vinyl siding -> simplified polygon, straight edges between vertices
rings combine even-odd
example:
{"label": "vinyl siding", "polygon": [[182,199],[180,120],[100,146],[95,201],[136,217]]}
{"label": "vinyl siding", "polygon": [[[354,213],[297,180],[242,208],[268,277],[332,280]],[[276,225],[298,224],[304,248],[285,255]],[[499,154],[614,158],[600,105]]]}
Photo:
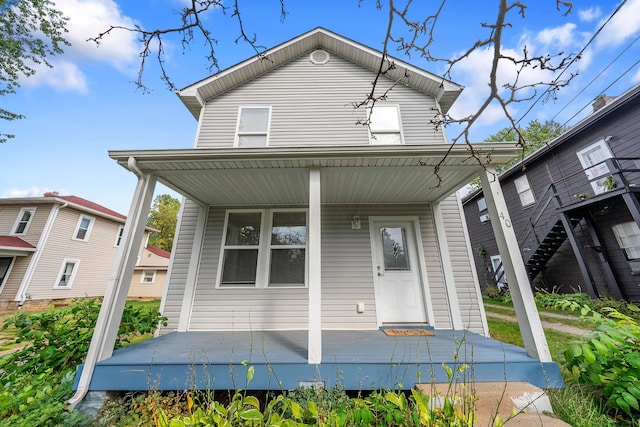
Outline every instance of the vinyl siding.
{"label": "vinyl siding", "polygon": [[[392,206],[352,205],[324,205],[322,211],[322,329],[375,329],[377,324],[368,220],[368,216],[418,216],[426,265],[428,285],[437,328],[451,328],[450,313],[436,237],[432,211],[429,205]],[[189,330],[307,329],[308,320],[308,290],[304,288],[273,289],[236,289],[215,287],[225,211],[226,207],[210,207],[190,322]],[[162,332],[174,330],[177,326],[197,214],[197,209],[192,212],[187,204],[177,242],[164,313],[169,319],[169,325]],[[362,222],[362,230],[352,230],[350,224],[351,216],[358,214]],[[466,257],[466,270],[461,266],[457,278],[464,281],[469,265],[467,253],[461,250],[458,255]],[[356,313],[356,302],[365,302],[365,313]]]}
{"label": "vinyl siding", "polygon": [[[27,290],[32,299],[48,299],[103,296],[109,279],[117,251],[114,243],[120,223],[95,216],[95,219],[88,242],[72,240],[80,215],[83,213],[73,208],[68,207],[59,210],[56,220],[37,267]],[[80,260],[75,277],[69,289],[54,289],[55,282],[58,276],[64,258],[76,259]]]}
{"label": "vinyl siding", "polygon": [[478,300],[478,296],[472,263],[468,255],[468,245],[464,230],[460,225],[464,219],[459,207],[457,196],[453,195],[440,203],[444,224],[447,244],[451,260],[456,290],[463,326],[471,331],[481,333],[488,333],[484,329],[479,305],[483,302]]}
{"label": "vinyl siding", "polygon": [[169,280],[170,285],[167,290],[167,294],[163,303],[163,315],[168,318],[168,323],[166,327],[161,327],[159,333],[166,333],[177,329],[185,288],[186,280],[189,268],[189,264],[196,227],[199,207],[196,203],[185,199],[184,206],[180,218],[178,218],[178,227],[172,252],[172,263]]}
{"label": "vinyl siding", "polygon": [[162,297],[166,279],[167,273],[166,268],[163,270],[156,270],[154,283],[141,283],[143,269],[136,269],[133,274],[130,288],[128,293],[128,297],[133,298],[156,298],[158,299]]}
{"label": "vinyl siding", "polygon": [[[370,89],[375,73],[332,54],[330,62],[324,65],[314,65],[309,61],[309,57],[307,53],[297,59],[245,84],[217,97],[206,104],[196,143],[197,148],[224,147],[233,147],[239,106],[272,106],[269,140],[269,146],[329,145],[369,145],[368,127],[355,124],[360,119],[366,119],[366,109],[354,109],[353,103],[363,100]],[[400,84],[390,91],[386,103],[399,104],[405,143],[410,144],[445,143],[443,133],[430,124],[430,119],[434,117],[437,105],[434,98]],[[378,83],[377,94],[383,94],[393,83],[384,77]]]}
{"label": "vinyl siding", "polygon": [[14,235],[36,247],[43,231],[53,205],[26,205],[24,206],[2,206],[0,210],[0,235],[13,235],[15,222],[22,208],[35,207],[35,214],[32,218],[26,234]]}
{"label": "vinyl siding", "polygon": [[31,260],[33,255],[14,257],[13,265],[11,269],[9,277],[7,278],[0,294],[0,310],[9,309],[13,309],[14,307],[13,303],[20,286],[25,273]]}

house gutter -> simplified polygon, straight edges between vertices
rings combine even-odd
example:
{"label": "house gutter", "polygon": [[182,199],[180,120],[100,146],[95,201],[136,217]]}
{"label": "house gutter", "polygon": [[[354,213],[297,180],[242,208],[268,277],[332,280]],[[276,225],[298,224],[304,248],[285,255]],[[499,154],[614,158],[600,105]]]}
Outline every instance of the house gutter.
{"label": "house gutter", "polygon": [[25,301],[30,298],[28,296],[28,290],[29,286],[49,237],[58,214],[59,210],[68,206],[67,201],[61,205],[54,204],[48,218],[39,240],[36,246],[36,250],[33,255],[31,262],[30,262],[14,300],[18,302],[18,309],[21,309]]}
{"label": "house gutter", "polygon": [[[148,179],[138,167],[135,157],[131,156],[127,161],[128,169],[138,177],[135,195],[131,205],[130,213],[125,224],[125,231],[128,225],[131,230],[125,233],[124,240],[119,249],[100,312],[96,324],[92,338],[75,394],[67,402],[71,408],[75,408],[87,395],[96,364],[101,360],[108,358],[113,350],[113,342],[110,349],[105,351],[110,341],[109,336],[118,313],[117,307],[123,290],[120,286],[128,260],[128,255],[131,243],[135,239],[136,225],[136,210],[140,208],[139,200],[141,196],[147,196],[149,191],[153,192],[153,188],[148,189],[146,183]],[[118,325],[121,321],[122,311],[117,319]]]}

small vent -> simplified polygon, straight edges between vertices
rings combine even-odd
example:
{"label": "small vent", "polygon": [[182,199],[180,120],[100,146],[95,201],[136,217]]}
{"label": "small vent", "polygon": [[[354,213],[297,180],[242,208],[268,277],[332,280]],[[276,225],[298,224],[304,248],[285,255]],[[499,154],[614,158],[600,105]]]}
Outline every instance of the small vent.
{"label": "small vent", "polygon": [[487,214],[482,214],[484,215],[480,215],[480,221],[482,222],[486,222],[490,220],[489,215]]}
{"label": "small vent", "polygon": [[318,65],[322,65],[328,63],[330,58],[330,57],[329,53],[323,50],[314,50],[310,55],[310,61],[314,64]]}

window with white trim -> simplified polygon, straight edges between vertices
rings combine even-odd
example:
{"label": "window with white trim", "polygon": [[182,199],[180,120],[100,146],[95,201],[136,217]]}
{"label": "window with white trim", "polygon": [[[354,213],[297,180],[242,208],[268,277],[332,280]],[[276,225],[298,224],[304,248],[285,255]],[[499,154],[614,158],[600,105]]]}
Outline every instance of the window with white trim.
{"label": "window with white trim", "polygon": [[370,112],[370,122],[369,126],[370,134],[370,144],[375,145],[395,145],[403,143],[399,106],[395,105],[381,104],[376,104]]}
{"label": "window with white trim", "polygon": [[77,272],[80,260],[75,259],[64,259],[60,270],[55,283],[54,286],[55,289],[67,289],[71,288],[74,279]]}
{"label": "window with white trim", "polygon": [[156,270],[143,270],[142,273],[141,278],[141,282],[139,283],[147,284],[151,284],[155,282]]}
{"label": "window with white trim", "polygon": [[255,210],[227,210],[217,284],[221,287],[302,287],[306,286],[307,263],[306,259],[307,241],[307,210],[275,209]]}
{"label": "window with white trim", "polygon": [[607,191],[607,187],[604,182],[610,172],[609,168],[604,161],[613,157],[613,155],[605,140],[602,139],[581,150],[576,153],[578,158],[593,189],[596,195]]}
{"label": "window with white trim", "polygon": [[535,203],[535,197],[528,180],[527,176],[523,174],[523,175],[515,179],[514,180],[514,184],[520,200],[522,206],[525,207],[529,206]]}
{"label": "window with white trim", "polygon": [[74,240],[88,241],[93,224],[95,222],[95,218],[85,215],[80,215],[73,237]]}
{"label": "window with white trim", "polygon": [[488,212],[485,197],[478,199],[477,203],[478,209],[480,213],[480,217],[479,218],[482,223],[486,222],[490,220]]}
{"label": "window with white trim", "polygon": [[614,225],[612,228],[619,246],[622,250],[627,260],[633,260],[640,259],[640,229],[634,221]]}
{"label": "window with white trim", "polygon": [[28,229],[35,212],[36,208],[34,207],[27,208],[21,208],[21,209],[16,219],[13,229],[13,234],[21,235],[26,233]]}
{"label": "window with white trim", "polygon": [[118,229],[114,246],[119,247],[121,243],[124,231],[124,226],[122,225],[121,224],[118,228]]}
{"label": "window with white trim", "polygon": [[271,107],[250,106],[252,107],[240,107],[238,115],[236,135],[235,147],[264,147],[268,145],[268,138],[270,123]]}

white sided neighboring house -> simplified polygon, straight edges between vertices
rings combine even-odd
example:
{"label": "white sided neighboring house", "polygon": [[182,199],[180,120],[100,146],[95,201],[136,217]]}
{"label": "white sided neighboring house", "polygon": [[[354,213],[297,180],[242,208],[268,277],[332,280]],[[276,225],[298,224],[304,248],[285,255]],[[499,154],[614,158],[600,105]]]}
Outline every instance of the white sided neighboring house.
{"label": "white sided neighboring house", "polygon": [[171,253],[158,247],[147,244],[141,248],[141,252],[136,264],[128,295],[129,298],[151,299],[160,299],[163,294]]}
{"label": "white sided neighboring house", "polygon": [[[63,304],[76,297],[99,297],[104,295],[122,239],[126,217],[108,208],[76,196],[62,196],[56,193],[46,193],[41,197],[11,198],[0,199],[0,311],[11,311],[19,308],[32,309],[46,308],[52,304]],[[157,273],[153,279],[152,286],[137,288],[135,297],[159,298],[163,292],[157,288],[162,286],[168,260],[164,251],[155,253],[142,247],[141,258],[149,252],[148,263]],[[145,235],[151,230],[145,228]]]}

